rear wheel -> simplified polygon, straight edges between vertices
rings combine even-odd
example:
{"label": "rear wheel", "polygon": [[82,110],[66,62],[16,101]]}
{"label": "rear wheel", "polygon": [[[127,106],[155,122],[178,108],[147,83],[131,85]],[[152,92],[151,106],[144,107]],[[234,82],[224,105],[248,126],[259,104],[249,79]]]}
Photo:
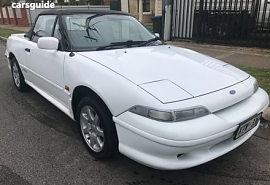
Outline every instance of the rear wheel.
{"label": "rear wheel", "polygon": [[92,156],[100,159],[104,159],[112,157],[118,150],[118,140],[116,132],[115,125],[112,119],[112,115],[106,106],[102,101],[96,99],[92,99],[88,97],[84,97],[80,102],[78,106],[77,113],[77,121],[79,122],[78,126],[79,128],[79,132],[84,144]]}
{"label": "rear wheel", "polygon": [[23,75],[16,59],[14,58],[12,58],[11,61],[11,69],[13,80],[14,83],[17,89],[17,90],[22,91],[24,91],[26,88],[26,86]]}

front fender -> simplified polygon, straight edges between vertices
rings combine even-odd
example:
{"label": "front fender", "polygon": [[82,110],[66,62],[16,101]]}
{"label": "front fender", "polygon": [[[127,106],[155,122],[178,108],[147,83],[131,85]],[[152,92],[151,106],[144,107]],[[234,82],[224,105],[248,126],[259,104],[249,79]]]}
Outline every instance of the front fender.
{"label": "front fender", "polygon": [[7,53],[5,54],[9,57],[11,53],[14,55],[19,64],[24,65],[25,65],[25,47],[27,46],[27,42],[31,42],[29,41],[27,41],[23,36],[23,34],[12,34],[7,40],[6,49],[7,47],[6,51]]}

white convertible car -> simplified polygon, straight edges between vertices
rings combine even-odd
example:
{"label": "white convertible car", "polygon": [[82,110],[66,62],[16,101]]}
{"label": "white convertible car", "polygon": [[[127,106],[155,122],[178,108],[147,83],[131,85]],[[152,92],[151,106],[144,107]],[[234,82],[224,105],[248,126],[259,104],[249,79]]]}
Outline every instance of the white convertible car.
{"label": "white convertible car", "polygon": [[30,86],[70,117],[77,122],[82,140],[88,150],[94,157],[102,159],[110,157],[118,151],[132,159],[150,167],[169,170],[189,168],[212,160],[236,148],[252,136],[259,126],[261,114],[269,103],[268,95],[259,87],[255,78],[231,65],[188,49],[171,46],[166,44],[150,32],[133,17],[126,13],[113,11],[51,10],[43,12],[38,16],[34,25],[27,34],[14,34],[8,38],[6,54],[16,88],[21,91]]}

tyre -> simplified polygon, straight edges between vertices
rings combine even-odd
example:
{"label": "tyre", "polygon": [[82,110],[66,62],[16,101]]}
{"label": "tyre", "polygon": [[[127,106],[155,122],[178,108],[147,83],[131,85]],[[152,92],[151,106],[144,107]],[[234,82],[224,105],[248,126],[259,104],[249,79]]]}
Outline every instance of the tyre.
{"label": "tyre", "polygon": [[90,154],[96,158],[101,159],[106,159],[110,158],[116,154],[118,150],[118,139],[116,131],[115,124],[112,119],[112,115],[104,103],[100,100],[98,98],[92,99],[88,97],[84,97],[80,102],[77,109],[77,113],[76,117],[78,122],[79,131],[81,138],[83,142]]}
{"label": "tyre", "polygon": [[14,83],[17,89],[17,90],[22,91],[24,91],[25,90],[27,85],[26,84],[24,80],[24,78],[21,70],[19,65],[18,64],[17,60],[14,58],[12,58],[11,61],[11,69],[13,80]]}

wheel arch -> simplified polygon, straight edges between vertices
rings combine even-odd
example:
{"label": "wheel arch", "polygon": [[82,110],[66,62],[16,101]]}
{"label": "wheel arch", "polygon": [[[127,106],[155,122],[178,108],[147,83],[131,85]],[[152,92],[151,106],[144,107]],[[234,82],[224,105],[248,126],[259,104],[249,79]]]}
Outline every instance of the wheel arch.
{"label": "wheel arch", "polygon": [[11,52],[9,54],[9,59],[11,59],[15,58],[16,59],[15,55]]}
{"label": "wheel arch", "polygon": [[17,60],[15,56],[11,51],[8,56],[9,63],[11,66],[11,60],[15,58]]}
{"label": "wheel arch", "polygon": [[110,113],[112,115],[111,111],[110,111],[109,107],[105,102],[95,91],[88,87],[84,85],[78,85],[78,86],[74,88],[72,95],[72,102],[71,100],[72,109],[74,117],[74,118],[77,122],[77,118],[76,116],[77,112],[77,108],[79,103],[84,97],[88,96],[103,103]]}

